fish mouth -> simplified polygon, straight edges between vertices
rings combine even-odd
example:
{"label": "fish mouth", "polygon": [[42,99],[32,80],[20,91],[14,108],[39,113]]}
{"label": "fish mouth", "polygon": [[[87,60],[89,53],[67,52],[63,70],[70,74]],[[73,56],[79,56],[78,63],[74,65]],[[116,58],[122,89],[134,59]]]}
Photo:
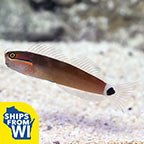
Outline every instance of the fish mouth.
{"label": "fish mouth", "polygon": [[5,65],[9,67],[9,63],[7,59],[5,59]]}
{"label": "fish mouth", "polygon": [[9,67],[9,63],[8,62],[4,63]]}
{"label": "fish mouth", "polygon": [[10,68],[11,68],[11,62],[7,61],[6,60],[5,65]]}

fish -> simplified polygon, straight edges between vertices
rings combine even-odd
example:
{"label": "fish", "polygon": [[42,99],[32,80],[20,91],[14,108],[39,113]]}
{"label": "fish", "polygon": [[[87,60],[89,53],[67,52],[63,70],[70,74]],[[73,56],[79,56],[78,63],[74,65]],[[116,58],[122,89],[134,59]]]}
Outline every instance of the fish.
{"label": "fish", "polygon": [[[79,65],[72,63],[68,62],[61,58],[55,58],[55,56],[46,55],[36,52],[37,51],[41,51],[42,47],[46,52],[47,47],[38,46],[37,48],[34,52],[29,50],[25,51],[19,51],[21,50],[9,51],[5,52],[5,64],[10,68],[22,74],[49,81],[57,84],[64,89],[69,93],[76,95],[82,98],[84,98],[88,100],[102,100],[107,98],[111,98],[110,99],[113,104],[115,100],[119,104],[115,104],[115,105],[119,106],[122,111],[123,111],[124,104],[127,104],[127,97],[123,97],[123,95],[125,96],[129,95],[129,91],[125,87],[125,85],[112,85],[99,78],[93,73],[90,71],[92,70],[87,67],[90,65],[90,62],[85,62],[87,65],[82,66],[82,61],[79,61]],[[47,52],[49,53],[53,50],[51,49]]]}

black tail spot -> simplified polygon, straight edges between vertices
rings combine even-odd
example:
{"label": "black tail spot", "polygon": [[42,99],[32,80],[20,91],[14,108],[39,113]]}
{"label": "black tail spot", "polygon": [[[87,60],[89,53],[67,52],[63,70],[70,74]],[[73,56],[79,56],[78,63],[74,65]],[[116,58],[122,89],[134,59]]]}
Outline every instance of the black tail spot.
{"label": "black tail spot", "polygon": [[106,93],[108,96],[111,95],[115,94],[115,91],[112,87],[108,89]]}

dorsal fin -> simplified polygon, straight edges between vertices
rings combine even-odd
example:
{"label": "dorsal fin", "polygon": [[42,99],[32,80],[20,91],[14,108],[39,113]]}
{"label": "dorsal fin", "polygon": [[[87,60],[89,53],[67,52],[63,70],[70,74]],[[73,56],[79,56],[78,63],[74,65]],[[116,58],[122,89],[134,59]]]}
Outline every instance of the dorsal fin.
{"label": "dorsal fin", "polygon": [[93,61],[87,58],[87,56],[79,56],[79,58],[77,58],[73,56],[70,57],[72,58],[70,58],[63,53],[60,48],[49,45],[51,44],[46,45],[48,44],[44,44],[38,43],[40,44],[35,44],[31,46],[31,47],[27,49],[28,51],[43,55],[54,58],[55,59],[68,63],[89,73],[92,75],[96,76],[97,73],[99,69]]}
{"label": "dorsal fin", "polygon": [[34,53],[39,54],[53,58],[61,61],[67,62],[68,60],[68,59],[62,52],[60,48],[56,47],[55,48],[52,44],[48,44],[40,43],[39,44],[35,44],[28,48],[27,50]]}
{"label": "dorsal fin", "polygon": [[71,59],[69,63],[85,71],[86,72],[91,74],[92,75],[97,76],[99,69],[96,65],[97,64],[93,64],[95,63],[87,57],[85,56],[86,57],[82,56],[79,56],[77,59],[76,57]]}

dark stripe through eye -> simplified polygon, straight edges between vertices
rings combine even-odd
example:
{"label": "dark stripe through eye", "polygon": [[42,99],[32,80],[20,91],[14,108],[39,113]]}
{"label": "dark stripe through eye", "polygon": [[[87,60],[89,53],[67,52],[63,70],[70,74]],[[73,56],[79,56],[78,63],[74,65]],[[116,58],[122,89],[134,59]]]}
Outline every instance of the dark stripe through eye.
{"label": "dark stripe through eye", "polygon": [[19,60],[30,62],[32,62],[32,60],[30,58],[28,61],[28,59],[16,58]]}

